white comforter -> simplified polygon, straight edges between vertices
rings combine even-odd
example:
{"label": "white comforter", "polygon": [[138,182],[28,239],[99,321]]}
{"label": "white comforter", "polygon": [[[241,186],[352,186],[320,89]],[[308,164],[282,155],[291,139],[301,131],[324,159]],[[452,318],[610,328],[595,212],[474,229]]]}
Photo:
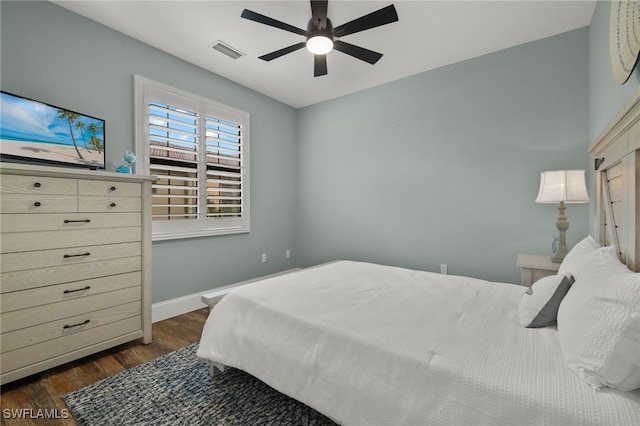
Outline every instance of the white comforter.
{"label": "white comforter", "polygon": [[312,407],[343,425],[480,425],[515,425],[534,424],[557,425],[640,425],[640,392],[595,391],[570,372],[562,357],[555,328],[527,329],[519,326],[518,302],[525,288],[519,286],[357,262],[341,261],[258,282],[235,289],[214,308],[203,330],[198,356],[216,363],[242,369],[282,392]]}

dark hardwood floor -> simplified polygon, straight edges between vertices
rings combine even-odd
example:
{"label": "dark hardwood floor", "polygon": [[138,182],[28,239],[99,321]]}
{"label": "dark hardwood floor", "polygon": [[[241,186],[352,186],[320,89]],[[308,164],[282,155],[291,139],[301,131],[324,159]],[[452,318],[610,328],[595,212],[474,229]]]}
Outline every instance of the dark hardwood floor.
{"label": "dark hardwood floor", "polygon": [[72,417],[53,419],[12,419],[11,410],[23,410],[28,413],[38,414],[38,410],[57,413],[57,417],[65,417],[67,407],[62,399],[62,395],[158,357],[198,341],[209,311],[207,307],[199,310],[154,323],[152,329],[153,342],[146,346],[137,340],[52,369],[2,386],[0,397],[0,404],[2,411],[1,424],[9,426],[16,425],[77,425]]}

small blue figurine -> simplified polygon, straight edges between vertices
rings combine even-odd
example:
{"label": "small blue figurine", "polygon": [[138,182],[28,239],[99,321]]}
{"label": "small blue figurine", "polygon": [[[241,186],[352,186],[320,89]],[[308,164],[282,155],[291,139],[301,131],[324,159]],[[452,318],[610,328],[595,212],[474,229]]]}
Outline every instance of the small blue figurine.
{"label": "small blue figurine", "polygon": [[116,172],[120,173],[131,174],[132,172],[132,164],[136,161],[136,157],[134,153],[131,151],[126,151],[123,157],[124,161],[128,164],[124,164],[115,169]]}

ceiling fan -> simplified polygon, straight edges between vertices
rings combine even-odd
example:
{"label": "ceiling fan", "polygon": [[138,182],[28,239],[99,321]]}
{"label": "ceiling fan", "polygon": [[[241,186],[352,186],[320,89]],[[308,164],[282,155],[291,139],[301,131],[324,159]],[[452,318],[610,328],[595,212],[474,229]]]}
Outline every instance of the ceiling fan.
{"label": "ceiling fan", "polygon": [[390,5],[334,28],[330,20],[327,16],[328,1],[316,1],[310,0],[312,16],[308,23],[306,31],[288,24],[247,9],[243,10],[241,17],[250,20],[304,36],[307,40],[258,57],[267,62],[306,47],[314,54],[314,77],[322,76],[327,74],[327,67],[326,54],[334,49],[374,65],[383,55],[377,52],[336,39],[341,37],[398,21],[398,16],[394,6]]}

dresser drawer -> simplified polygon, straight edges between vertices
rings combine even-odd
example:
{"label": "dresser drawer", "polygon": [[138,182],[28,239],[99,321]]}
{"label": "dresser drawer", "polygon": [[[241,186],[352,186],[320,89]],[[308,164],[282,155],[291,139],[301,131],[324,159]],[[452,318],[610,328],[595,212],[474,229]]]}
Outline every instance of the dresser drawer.
{"label": "dresser drawer", "polygon": [[141,198],[129,197],[115,197],[85,196],[80,196],[78,200],[78,212],[141,212]]}
{"label": "dresser drawer", "polygon": [[133,183],[109,181],[87,180],[78,180],[78,194],[82,196],[88,195],[93,196],[124,197],[141,197],[141,185]]}
{"label": "dresser drawer", "polygon": [[2,281],[2,286],[0,290],[3,294],[15,291],[26,290],[31,288],[42,287],[58,284],[68,283],[90,279],[133,272],[140,271],[142,266],[140,256],[108,260],[55,267],[43,268],[2,273],[0,277]]}
{"label": "dresser drawer", "polygon": [[0,192],[3,194],[33,194],[44,195],[48,194],[69,195],[76,195],[78,192],[78,187],[77,180],[73,179],[49,177],[10,175],[3,175],[0,181]]}
{"label": "dresser drawer", "polygon": [[2,229],[3,234],[11,232],[27,232],[56,230],[79,229],[111,228],[118,227],[141,227],[141,215],[138,213],[55,213],[53,214],[30,215],[18,214],[6,214],[0,215],[0,229]]}
{"label": "dresser drawer", "polygon": [[57,338],[62,337],[97,327],[141,314],[141,307],[139,302],[132,302],[107,308],[50,322],[27,328],[17,330],[3,334],[2,339],[3,344],[1,349],[3,354],[17,349]]}
{"label": "dresser drawer", "polygon": [[128,273],[86,280],[29,289],[2,294],[0,299],[1,307],[1,312],[7,312],[60,302],[108,292],[125,288],[139,286],[141,282],[141,271]]}
{"label": "dresser drawer", "polygon": [[4,373],[21,368],[84,348],[122,336],[136,332],[140,332],[138,337],[142,335],[141,326],[141,317],[137,316],[80,331],[61,337],[11,351],[2,354],[1,372]]}
{"label": "dresser drawer", "polygon": [[126,228],[77,229],[72,229],[61,231],[17,232],[3,234],[0,243],[0,252],[4,253],[43,250],[59,248],[80,247],[88,245],[97,245],[141,241],[142,236],[140,227],[128,227]]}
{"label": "dresser drawer", "polygon": [[6,272],[58,266],[63,266],[86,262],[91,262],[139,255],[141,251],[141,242],[87,246],[70,248],[11,253],[4,254],[0,263],[0,272]]}
{"label": "dresser drawer", "polygon": [[75,299],[24,309],[8,312],[3,312],[0,314],[1,324],[0,328],[4,339],[4,333],[27,328],[46,323],[89,313],[97,310],[104,309],[114,306],[138,301],[138,304],[141,298],[141,286],[136,286],[104,293],[92,295],[81,298]]}
{"label": "dresser drawer", "polygon": [[48,194],[2,194],[2,201],[0,204],[0,213],[49,213],[76,212],[78,205],[77,196],[54,195]]}

